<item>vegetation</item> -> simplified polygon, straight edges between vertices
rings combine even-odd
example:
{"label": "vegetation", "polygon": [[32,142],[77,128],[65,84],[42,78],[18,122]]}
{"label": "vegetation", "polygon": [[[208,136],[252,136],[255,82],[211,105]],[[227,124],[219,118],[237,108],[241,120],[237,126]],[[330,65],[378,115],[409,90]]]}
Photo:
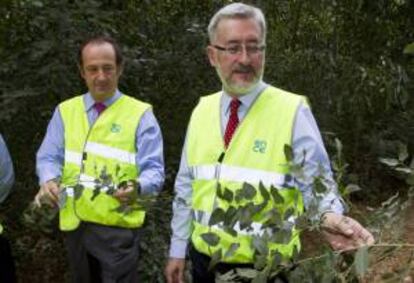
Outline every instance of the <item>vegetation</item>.
{"label": "vegetation", "polygon": [[[207,43],[206,27],[215,10],[232,1],[218,0],[201,1],[191,0],[163,1],[135,0],[2,0],[0,7],[0,108],[1,131],[10,148],[16,169],[17,179],[13,195],[1,206],[0,214],[5,226],[5,233],[12,241],[19,277],[22,282],[64,282],[69,279],[62,236],[53,220],[48,231],[38,231],[36,222],[29,227],[24,226],[23,212],[29,205],[38,189],[38,181],[35,175],[35,154],[42,140],[49,120],[57,103],[85,91],[76,66],[77,47],[83,39],[93,34],[107,33],[119,39],[126,57],[126,65],[120,84],[121,91],[151,103],[163,130],[165,149],[167,178],[164,192],[152,207],[143,233],[142,258],[139,268],[144,282],[163,282],[162,271],[168,250],[170,210],[173,182],[177,170],[188,118],[199,97],[217,90],[221,87],[214,70],[209,65],[204,51]],[[308,96],[341,185],[341,191],[346,192],[352,213],[372,228],[380,241],[385,238],[384,229],[400,215],[410,199],[408,187],[412,186],[412,159],[414,152],[414,83],[414,0],[341,0],[296,1],[292,0],[264,1],[248,1],[262,8],[268,19],[265,81],[279,87]],[[347,256],[339,260],[337,254],[328,251],[328,256],[321,256],[304,262],[303,267],[293,275],[298,280],[305,280],[303,274],[313,274],[317,282],[332,282],[330,266],[343,267],[342,262],[347,262]],[[349,263],[348,267],[356,263],[356,274],[365,268],[367,251],[361,249]],[[377,253],[368,251],[379,259],[387,254],[380,245]],[[368,208],[359,213],[364,206],[380,208],[370,213]],[[346,184],[357,184],[361,189],[350,194],[357,187]],[[396,237],[385,243],[398,243]],[[338,151],[338,138],[342,143]]]}

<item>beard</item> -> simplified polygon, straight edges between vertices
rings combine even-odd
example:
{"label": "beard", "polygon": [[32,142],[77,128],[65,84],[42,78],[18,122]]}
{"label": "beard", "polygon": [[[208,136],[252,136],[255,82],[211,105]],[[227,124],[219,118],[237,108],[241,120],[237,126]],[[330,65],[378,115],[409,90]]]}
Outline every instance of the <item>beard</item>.
{"label": "beard", "polygon": [[223,85],[223,89],[228,93],[233,95],[240,96],[244,95],[248,93],[254,89],[262,80],[263,76],[264,64],[259,71],[260,72],[256,72],[251,66],[239,65],[232,71],[232,75],[237,72],[242,73],[251,73],[254,75],[251,82],[245,82],[241,83],[232,81],[231,76],[227,78],[223,75],[219,67],[216,67],[216,71]]}

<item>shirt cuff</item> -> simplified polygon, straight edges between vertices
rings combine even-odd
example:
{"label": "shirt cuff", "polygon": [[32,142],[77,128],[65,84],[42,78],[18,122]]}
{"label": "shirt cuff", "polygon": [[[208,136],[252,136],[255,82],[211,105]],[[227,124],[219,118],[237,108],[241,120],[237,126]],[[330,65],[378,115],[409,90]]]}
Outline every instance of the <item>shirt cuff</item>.
{"label": "shirt cuff", "polygon": [[50,172],[45,172],[40,176],[39,177],[39,182],[41,186],[43,184],[50,180],[55,179],[60,179],[60,175],[57,175]]}
{"label": "shirt cuff", "polygon": [[184,259],[186,256],[188,244],[188,241],[184,240],[175,240],[171,242],[171,245],[169,253],[169,257],[171,258],[175,258]]}
{"label": "shirt cuff", "polygon": [[142,178],[138,177],[137,180],[140,186],[140,193],[143,194],[151,194],[156,195],[160,192],[159,191],[155,185],[151,181],[146,178]]}

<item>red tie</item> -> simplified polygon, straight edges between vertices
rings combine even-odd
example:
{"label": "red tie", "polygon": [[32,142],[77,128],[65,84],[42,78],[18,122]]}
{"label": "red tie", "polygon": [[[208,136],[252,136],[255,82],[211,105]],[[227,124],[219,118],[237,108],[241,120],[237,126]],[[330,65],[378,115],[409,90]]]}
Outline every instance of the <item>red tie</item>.
{"label": "red tie", "polygon": [[98,113],[98,117],[106,108],[106,105],[104,103],[100,102],[96,102],[93,106],[97,112]]}
{"label": "red tie", "polygon": [[234,98],[233,98],[230,104],[230,116],[228,121],[227,124],[224,137],[225,148],[227,148],[237,127],[239,123],[239,120],[237,112],[239,107],[241,103],[238,99]]}

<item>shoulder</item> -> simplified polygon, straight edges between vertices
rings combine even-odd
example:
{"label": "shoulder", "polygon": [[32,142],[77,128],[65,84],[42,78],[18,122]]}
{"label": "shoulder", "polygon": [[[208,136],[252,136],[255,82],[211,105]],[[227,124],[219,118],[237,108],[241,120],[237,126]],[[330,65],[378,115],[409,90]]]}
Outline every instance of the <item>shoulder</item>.
{"label": "shoulder", "polygon": [[152,108],[152,105],[146,102],[144,102],[138,99],[128,95],[124,94],[118,99],[120,99],[125,103],[132,106],[133,104],[136,108],[137,107],[145,109],[149,109]]}
{"label": "shoulder", "polygon": [[80,103],[83,103],[83,95],[77,95],[73,97],[63,101],[57,106],[60,108],[70,107]]}

